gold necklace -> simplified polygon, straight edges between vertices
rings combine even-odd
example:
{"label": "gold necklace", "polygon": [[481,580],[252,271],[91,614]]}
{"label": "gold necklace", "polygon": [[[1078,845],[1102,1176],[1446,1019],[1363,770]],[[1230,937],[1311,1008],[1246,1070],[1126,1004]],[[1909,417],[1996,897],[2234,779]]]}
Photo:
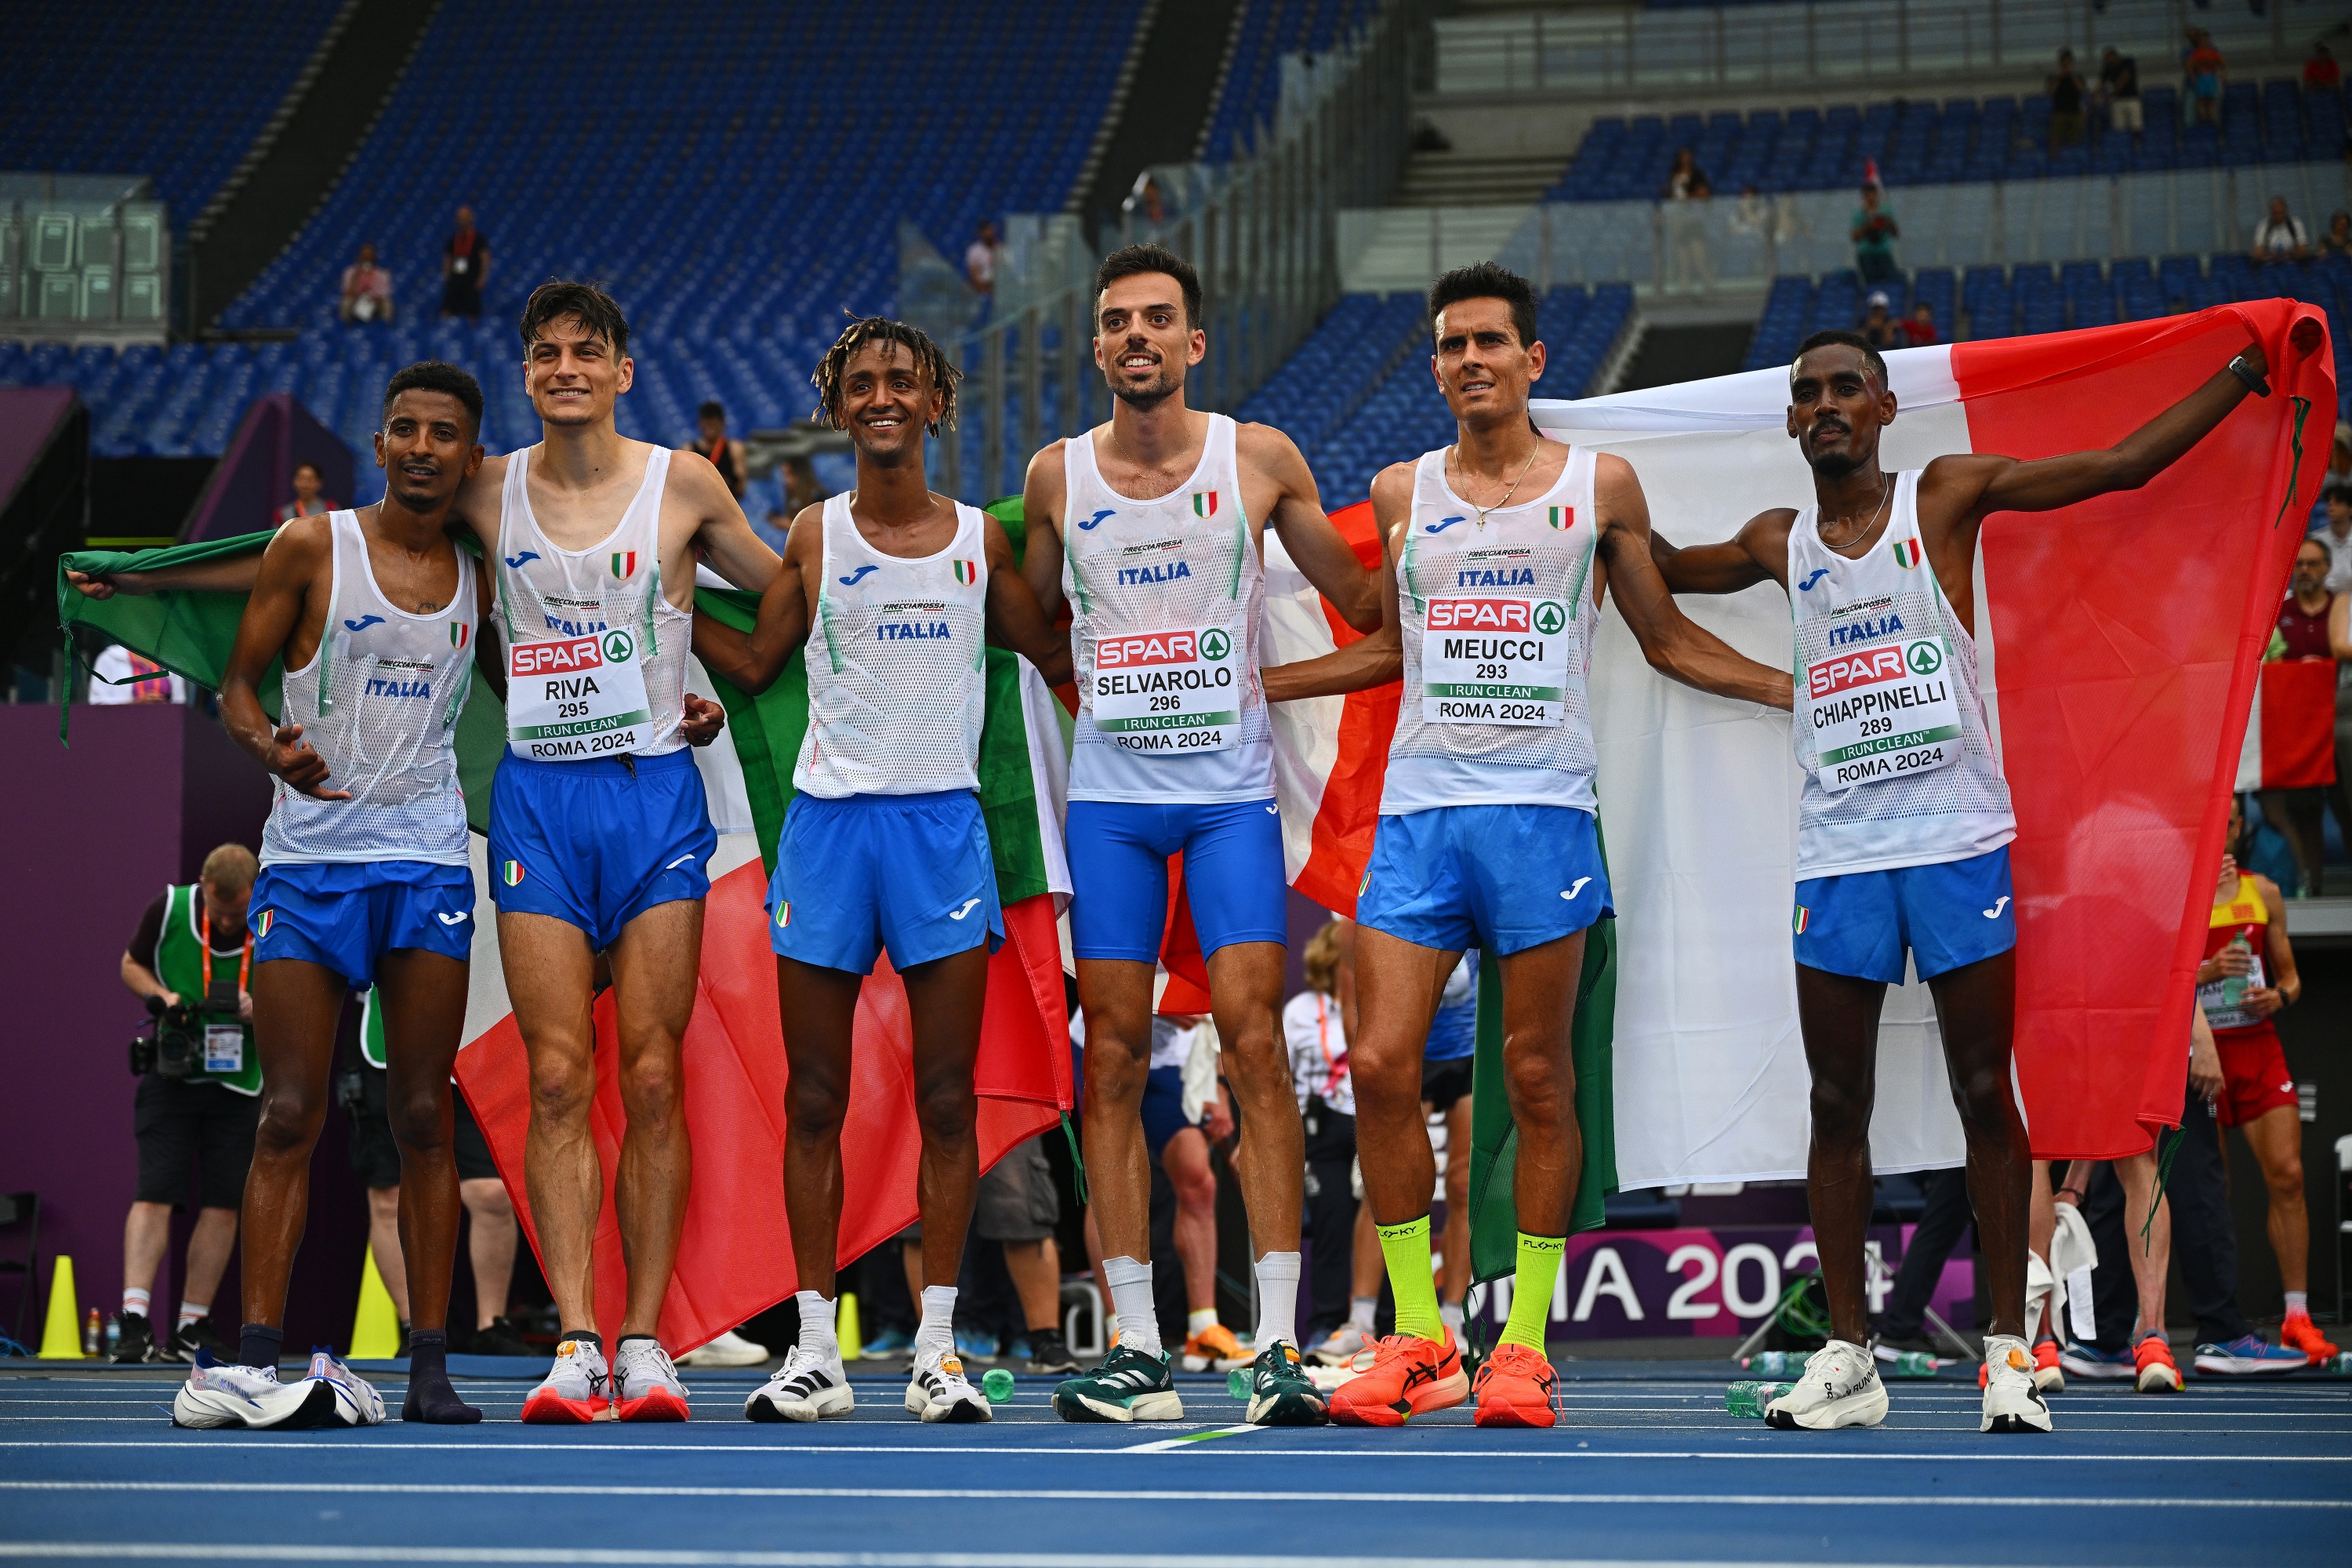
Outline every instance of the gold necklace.
{"label": "gold necklace", "polygon": [[[1483,531],[1489,511],[1506,507],[1540,452],[1542,442],[1539,437],[1520,473],[1502,497],[1490,508],[1481,508],[1466,495],[1466,484],[1460,486],[1465,501],[1477,513],[1477,527]],[[1455,472],[1466,479],[1466,472],[1461,466],[1458,443],[1449,448],[1453,457]]]}
{"label": "gold necklace", "polygon": [[[1832,520],[1817,520],[1816,532],[1823,546],[1837,551],[1850,548],[1868,532],[1877,521],[1880,511],[1885,508],[1891,494],[1891,480],[1882,472],[1882,499],[1864,518],[1861,529],[1849,535],[1842,543],[1832,544],[1822,531],[1823,524]],[[1850,523],[1852,519],[1843,520]]]}

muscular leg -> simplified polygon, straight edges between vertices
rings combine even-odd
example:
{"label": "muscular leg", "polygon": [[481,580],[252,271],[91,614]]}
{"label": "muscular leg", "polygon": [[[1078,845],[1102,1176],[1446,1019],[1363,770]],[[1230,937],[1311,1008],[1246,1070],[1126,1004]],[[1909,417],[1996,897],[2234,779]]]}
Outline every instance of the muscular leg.
{"label": "muscular leg", "polygon": [[244,1251],[241,1268],[244,1322],[276,1330],[281,1322],[291,1265],[306,1224],[310,1156],[326,1114],[337,1025],[346,991],[344,977],[321,965],[280,958],[253,966],[255,1042],[263,1079],[262,1102],[253,1160],[243,1195]]}
{"label": "muscular leg", "polygon": [[1286,1045],[1277,1027],[1286,962],[1286,948],[1276,942],[1233,942],[1206,959],[1213,1012],[1241,1136],[1234,1163],[1250,1224],[1253,1260],[1271,1252],[1296,1253],[1299,1246],[1305,1156],[1304,1134]]}
{"label": "muscular leg", "polygon": [[2309,1233],[2301,1150],[2302,1130],[2297,1108],[2278,1105],[2241,1127],[2262,1169],[2269,1191],[2267,1229],[2285,1291],[2306,1291]]}
{"label": "muscular leg", "polygon": [[1103,1257],[1150,1262],[1150,1158],[1140,1120],[1140,1104],[1148,1073],[1151,1036],[1151,989],[1155,965],[1139,961],[1080,959],[1076,963],[1080,1005],[1085,1020],[1083,1139],[1093,1218]]}
{"label": "muscular leg", "polygon": [[182,1300],[209,1303],[214,1302],[238,1231],[238,1211],[223,1207],[204,1207],[199,1212],[188,1243]]}
{"label": "muscular leg", "polygon": [[2134,1344],[2147,1332],[2162,1333],[2165,1330],[2167,1278],[2171,1252],[2168,1205],[2157,1192],[2158,1162],[2152,1151],[2115,1160],[2112,1164],[2126,1194],[2125,1220],[2138,1310],[2132,1336]]}
{"label": "muscular leg", "polygon": [[505,1183],[495,1177],[460,1180],[460,1200],[473,1220],[467,1243],[475,1286],[478,1331],[488,1329],[495,1319],[507,1313],[520,1226]]}
{"label": "muscular leg", "polygon": [[679,1049],[696,999],[704,907],[702,901],[681,900],[654,906],[629,921],[610,951],[617,1014],[619,1086],[627,1123],[618,1163],[614,1199],[628,1275],[627,1299],[621,1336],[654,1335],[673,1271],[691,1181],[691,1149],[684,1111]]}
{"label": "muscular leg", "polygon": [[124,1230],[124,1289],[152,1290],[168,1247],[172,1206],[168,1204],[137,1201],[131,1205],[126,1215]]}
{"label": "muscular leg", "polygon": [[1528,1235],[1564,1237],[1568,1233],[1582,1158],[1580,1131],[1576,1118],[1570,1037],[1576,991],[1583,963],[1586,932],[1580,931],[1501,958],[1504,1078],[1518,1144],[1512,1182],[1519,1230]]}
{"label": "muscular leg", "polygon": [[596,963],[584,932],[566,921],[534,913],[500,911],[497,918],[504,976],[530,1060],[531,1096],[524,1173],[544,1275],[558,1310],[560,1330],[593,1331],[596,1323],[592,1247],[602,1203],[602,1173],[590,1129],[590,1112],[595,1091],[592,988]]}
{"label": "muscular leg", "polygon": [[912,1060],[921,1143],[917,1188],[924,1238],[922,1265],[926,1288],[956,1286],[979,1181],[973,1075],[986,988],[989,956],[985,943],[954,954],[912,966],[902,973],[913,1023]]}
{"label": "muscular leg", "polygon": [[384,954],[378,977],[388,1049],[387,1114],[402,1165],[397,1210],[401,1257],[404,1259],[409,1321],[418,1331],[446,1331],[460,1203],[455,1160],[451,1071],[461,1037],[467,992],[467,965],[464,961],[422,949],[398,949]]}
{"label": "muscular leg", "polygon": [[399,1225],[402,1191],[398,1185],[366,1189],[369,1215],[369,1245],[381,1280],[401,1321],[414,1323]]}
{"label": "muscular leg", "polygon": [[1357,1135],[1367,1206],[1375,1226],[1406,1224],[1428,1214],[1435,1179],[1434,1153],[1427,1132],[1420,1090],[1423,1056],[1438,996],[1460,953],[1421,946],[1370,927],[1357,928],[1358,1039],[1350,1045],[1350,1070],[1357,1096]]}
{"label": "muscular leg", "polygon": [[1992,1334],[2022,1335],[2032,1164],[2029,1143],[2012,1087],[2011,1064],[2015,999],[2015,955],[2012,950],[1948,972],[1930,982],[1944,1044],[1949,1080],[1967,1141],[1969,1189],[1990,1282]]}
{"label": "muscular leg", "polygon": [[1863,1246],[1875,1195],[1867,1140],[1874,1093],[1878,1023],[1885,984],[1798,964],[1796,973],[1801,1024],[1811,1078],[1811,1139],[1808,1160],[1808,1195],[1822,1280],[1832,1318],[1832,1337],[1858,1346],[1868,1343]]}
{"label": "muscular leg", "polygon": [[[839,1141],[848,1101],[855,1011],[863,976],[778,955],[775,965],[789,1073],[786,1101],[787,1132],[783,1170],[784,1193],[799,1288],[829,1300],[835,1296],[838,1226],[843,1190]],[[912,1247],[902,1249],[909,1263],[909,1292],[920,1300]]]}
{"label": "muscular leg", "polygon": [[1161,1151],[1160,1163],[1175,1190],[1178,1206],[1174,1225],[1174,1243],[1184,1269],[1188,1310],[1197,1311],[1215,1306],[1217,1234],[1215,1207],[1217,1192],[1206,1136],[1197,1128],[1182,1128],[1174,1134]]}
{"label": "muscular leg", "polygon": [[1034,1241],[1009,1241],[1003,1243],[1006,1268],[1021,1300],[1025,1326],[1032,1331],[1058,1328],[1060,1269],[1058,1250],[1054,1237],[1048,1236]]}

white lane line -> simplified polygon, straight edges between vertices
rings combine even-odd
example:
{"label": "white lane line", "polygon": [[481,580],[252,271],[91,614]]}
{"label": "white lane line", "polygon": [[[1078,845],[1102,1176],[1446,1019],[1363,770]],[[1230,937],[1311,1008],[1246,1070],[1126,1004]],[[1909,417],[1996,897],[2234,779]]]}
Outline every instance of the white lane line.
{"label": "white lane line", "polygon": [[[2029,1457],[2007,1445],[2008,1451],[1870,1451],[1849,1446],[1832,1447],[1759,1438],[1756,1448],[1740,1450],[1561,1449],[1492,1447],[1440,1448],[1421,1447],[1273,1448],[1252,1445],[1243,1449],[1184,1447],[1099,1447],[1076,1444],[1049,1447],[937,1444],[610,1443],[585,1436],[580,1442],[422,1442],[350,1436],[320,1440],[279,1435],[224,1432],[168,1439],[0,1440],[0,1449],[158,1449],[187,1454],[264,1454],[293,1449],[373,1453],[448,1454],[474,1460],[493,1454],[542,1451],[593,1458],[607,1454],[663,1454],[685,1457],[732,1453],[1087,1458],[1148,1451],[1322,1458],[1474,1459],[1484,1461],[1559,1459],[1767,1459],[1845,1463],[1851,1460],[2023,1463]],[[2061,1454],[2053,1456],[2067,1462],[2163,1463],[2352,1463],[2352,1455],[2150,1454]],[[2231,1430],[2248,1436],[2338,1434],[2266,1426]],[[2128,1429],[2060,1426],[2061,1435]],[[1880,1430],[1927,1434],[1945,1429],[1885,1427]],[[1416,1432],[1473,1430],[1466,1426],[1420,1428]],[[1566,1428],[1568,1434],[1596,1429]]]}
{"label": "white lane line", "polygon": [[1241,1425],[1214,1427],[1184,1436],[1124,1447],[1111,1451],[1132,1454],[1171,1452],[1221,1437],[1260,1435],[1274,1428]]}
{"label": "white lane line", "polygon": [[[240,1493],[364,1495],[636,1497],[994,1501],[1302,1503],[1328,1507],[1334,1495],[1328,1490],[1238,1490],[1115,1489],[726,1487],[361,1482],[220,1482],[42,1480],[0,1479],[0,1491]],[[1679,1493],[1519,1493],[1355,1491],[1346,1494],[1349,1504],[1383,1503],[1419,1506],[1786,1506],[1861,1508],[1936,1506],[2048,1508],[2047,1496],[1918,1494]],[[2069,1507],[2141,1509],[2265,1509],[2352,1510],[2352,1500],[2184,1497],[2075,1497],[2066,1500]]]}
{"label": "white lane line", "polygon": [[[1251,1555],[1188,1553],[1109,1556],[1035,1553],[632,1550],[627,1549],[304,1545],[154,1542],[28,1542],[0,1543],[0,1558],[533,1564],[547,1563],[649,1565],[653,1568],[1817,1568],[1817,1564],[1740,1560],[1622,1561],[1604,1560]],[[1885,1564],[1855,1564],[1853,1568],[1891,1568]]]}

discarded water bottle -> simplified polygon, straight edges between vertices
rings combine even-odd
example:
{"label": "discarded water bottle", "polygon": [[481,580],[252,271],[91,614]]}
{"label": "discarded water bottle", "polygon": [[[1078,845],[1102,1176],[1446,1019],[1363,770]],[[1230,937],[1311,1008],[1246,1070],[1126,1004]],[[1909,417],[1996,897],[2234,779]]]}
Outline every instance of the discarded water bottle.
{"label": "discarded water bottle", "polygon": [[1013,1397],[1016,1382],[1013,1375],[1008,1369],[999,1367],[990,1369],[982,1378],[982,1392],[991,1404],[1004,1404]]}
{"label": "discarded water bottle", "polygon": [[119,1316],[110,1315],[105,1320],[104,1333],[104,1352],[107,1358],[111,1361],[120,1345],[121,1323]]}
{"label": "discarded water bottle", "polygon": [[1932,1379],[1937,1375],[1938,1363],[1933,1356],[1925,1352],[1905,1352],[1896,1355],[1891,1362],[1882,1359],[1878,1366],[1883,1377],[1901,1379]]}
{"label": "discarded water bottle", "polygon": [[1227,1377],[1228,1394],[1234,1398],[1245,1401],[1253,1396],[1253,1380],[1251,1371],[1246,1368],[1236,1367],[1229,1371]]}
{"label": "discarded water bottle", "polygon": [[100,1313],[95,1306],[88,1310],[82,1331],[82,1349],[84,1356],[95,1358],[100,1354],[103,1343],[103,1333]]}
{"label": "discarded water bottle", "polygon": [[1794,1385],[1790,1384],[1744,1380],[1732,1383],[1727,1388],[1725,1396],[1725,1409],[1733,1415],[1747,1418],[1761,1418],[1767,1406],[1774,1400],[1792,1392]]}
{"label": "discarded water bottle", "polygon": [[2352,1377],[2352,1351],[2339,1353],[2323,1363],[2321,1370],[2338,1377]]}
{"label": "discarded water bottle", "polygon": [[1755,1354],[1744,1363],[1748,1370],[1765,1378],[1802,1375],[1808,1354],[1798,1352],[1767,1351]]}

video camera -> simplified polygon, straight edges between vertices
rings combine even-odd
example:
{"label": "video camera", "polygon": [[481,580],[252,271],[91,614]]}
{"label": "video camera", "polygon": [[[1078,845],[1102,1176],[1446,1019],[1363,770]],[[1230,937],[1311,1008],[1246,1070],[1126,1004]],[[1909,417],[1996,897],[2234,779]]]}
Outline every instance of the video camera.
{"label": "video camera", "polygon": [[[152,1072],[163,1078],[183,1079],[202,1075],[205,1068],[207,1025],[225,1016],[185,1000],[167,1005],[160,996],[146,997],[146,1008],[155,1021],[152,1033],[134,1036],[129,1045],[130,1071],[136,1077]],[[225,1016],[228,1023],[237,1022],[234,1013]]]}

